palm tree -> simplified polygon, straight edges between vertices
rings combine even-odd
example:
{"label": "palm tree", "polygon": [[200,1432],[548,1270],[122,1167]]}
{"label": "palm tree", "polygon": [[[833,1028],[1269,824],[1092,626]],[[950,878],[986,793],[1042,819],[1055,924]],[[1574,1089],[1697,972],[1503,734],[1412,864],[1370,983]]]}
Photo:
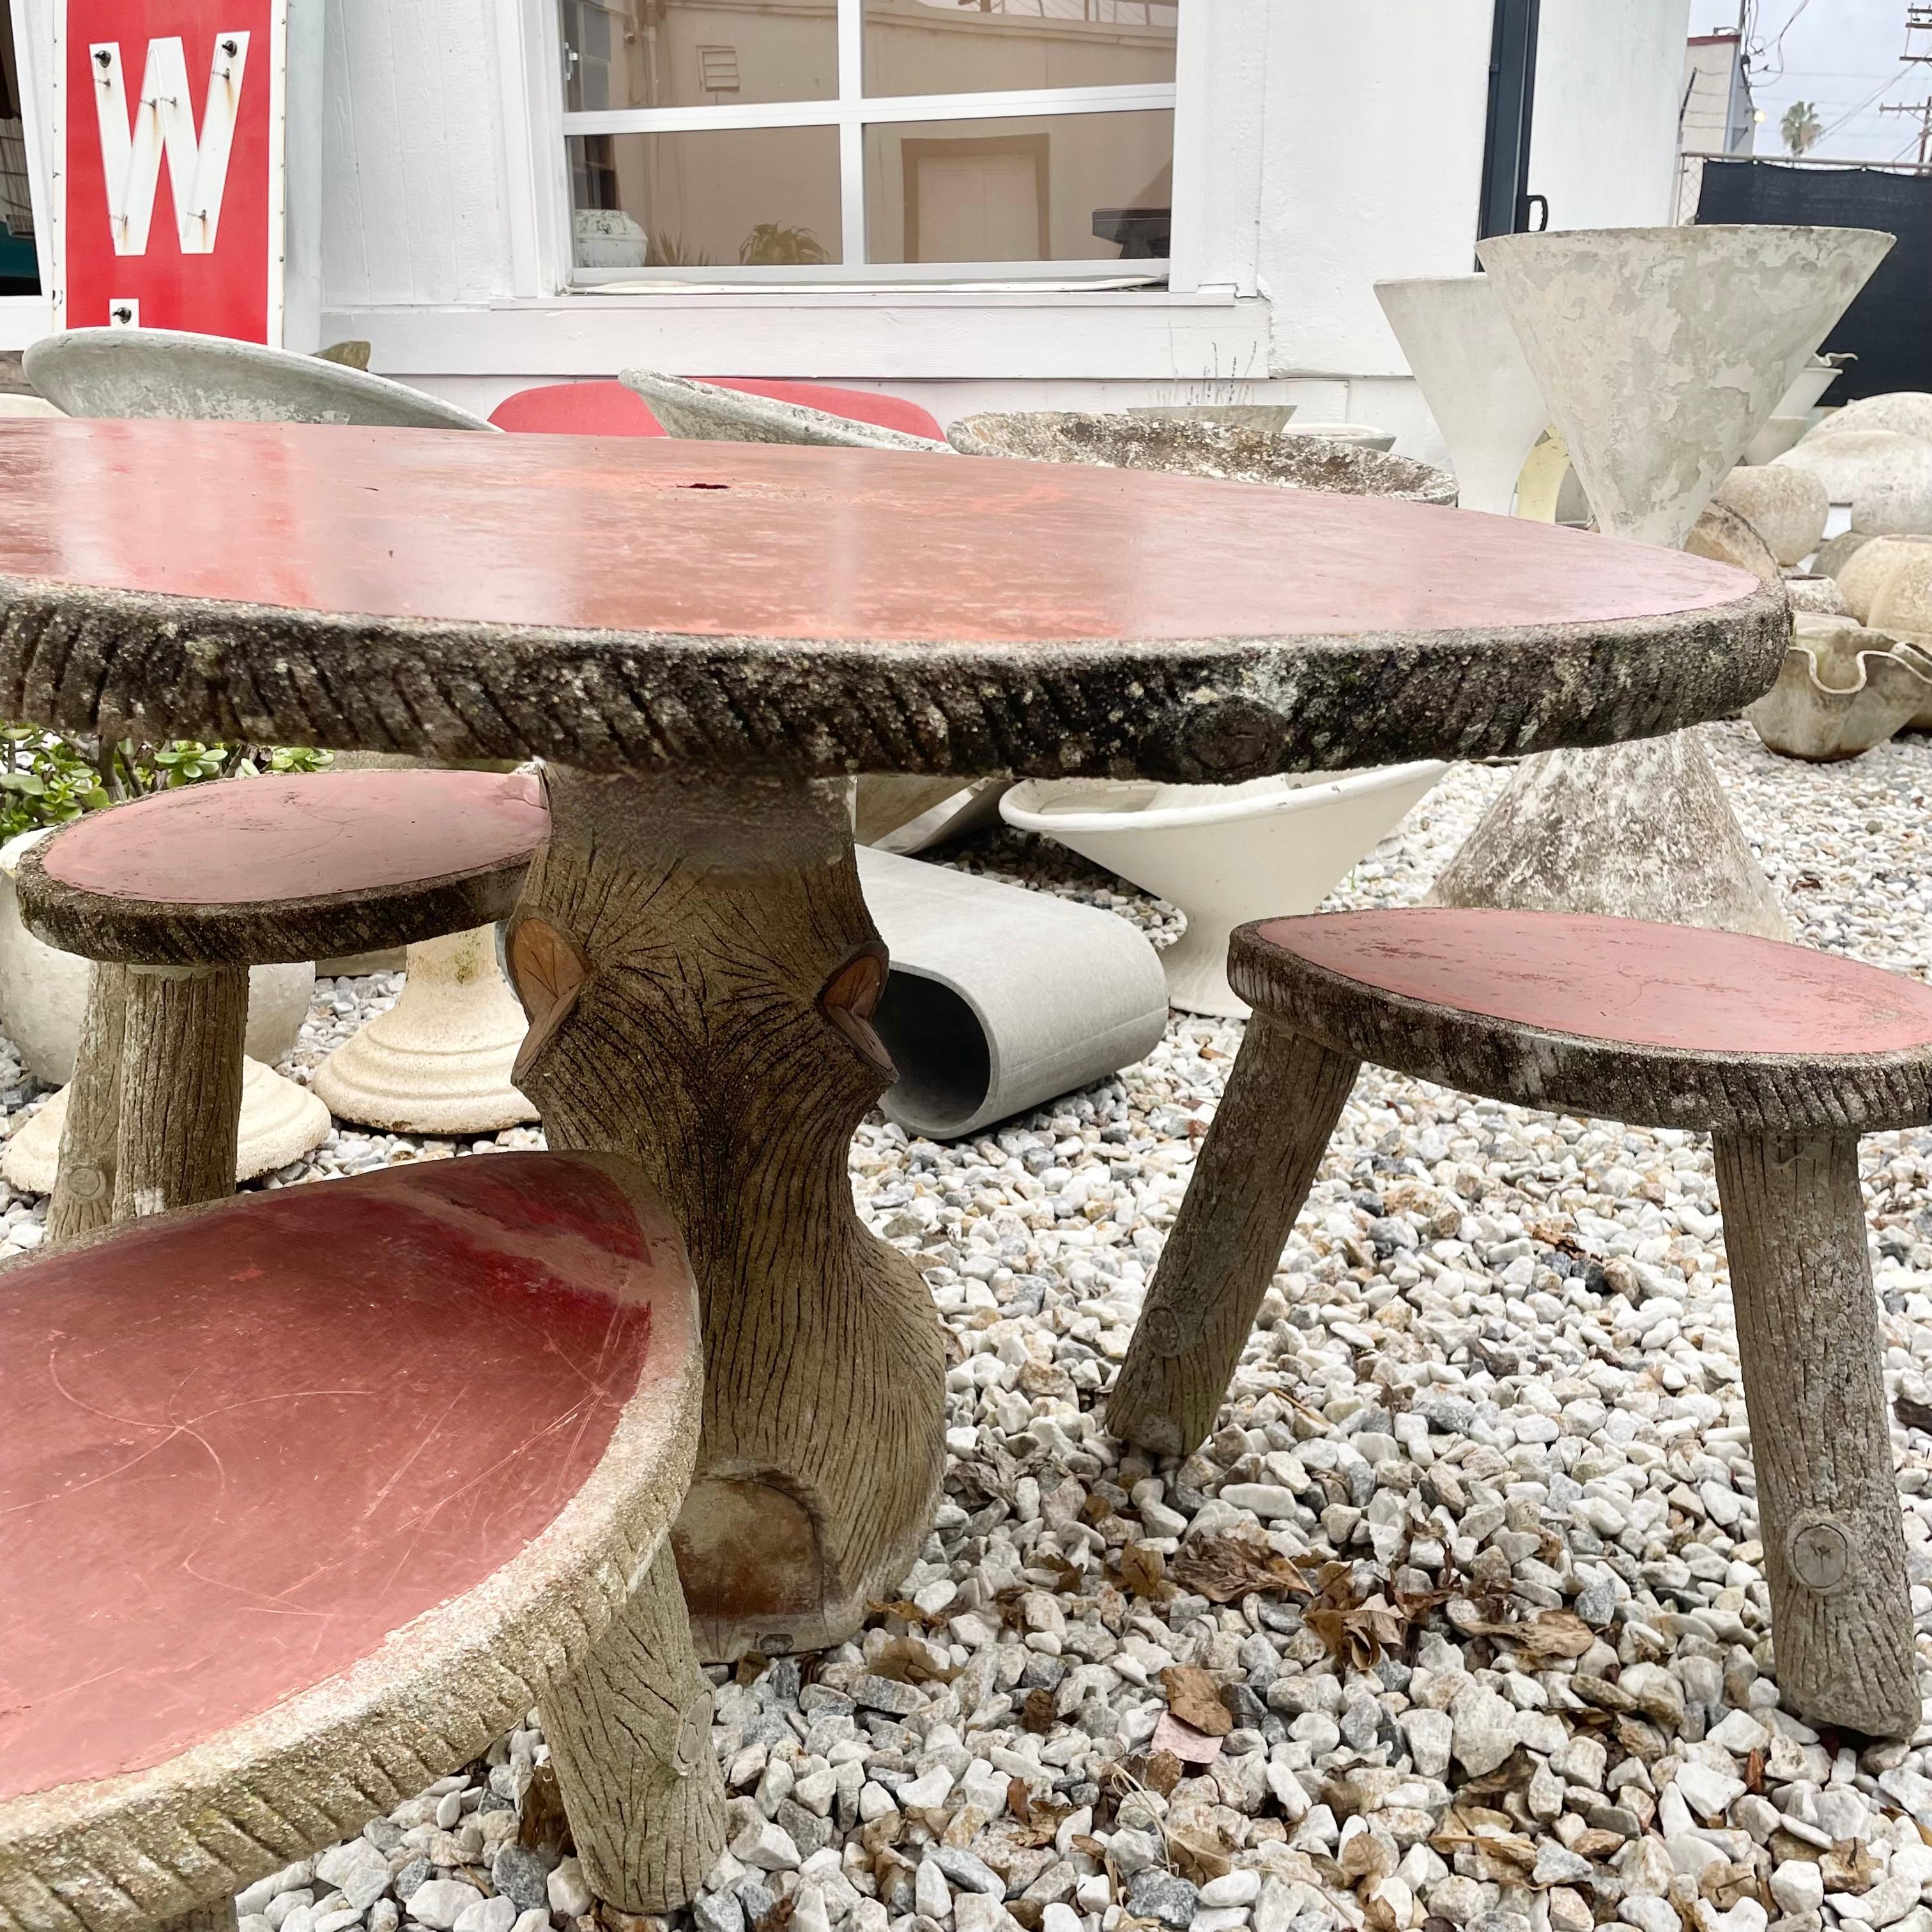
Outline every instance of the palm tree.
{"label": "palm tree", "polygon": [[1816,144],[1824,130],[1814,104],[1803,100],[1796,100],[1786,110],[1780,124],[1780,130],[1790,153],[1795,157],[1802,155]]}

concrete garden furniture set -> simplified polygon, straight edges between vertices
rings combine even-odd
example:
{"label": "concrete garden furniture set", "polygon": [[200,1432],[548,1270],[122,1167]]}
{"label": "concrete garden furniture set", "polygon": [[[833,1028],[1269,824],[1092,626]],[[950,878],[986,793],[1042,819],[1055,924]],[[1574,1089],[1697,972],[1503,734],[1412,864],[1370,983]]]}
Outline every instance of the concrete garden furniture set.
{"label": "concrete garden furniture set", "polygon": [[710,1693],[694,1658],[668,1538],[698,1450],[703,1347],[694,1280],[676,1227],[637,1172],[606,1156],[508,1154],[418,1166],[159,1214],[0,1270],[0,1360],[6,1363],[8,1424],[0,1446],[0,1926],[8,1932],[215,1932],[234,1923],[231,1895],[472,1760],[536,1704],[584,1868],[602,1898],[630,1912],[688,1900],[723,1846],[723,1783],[710,1744]]}

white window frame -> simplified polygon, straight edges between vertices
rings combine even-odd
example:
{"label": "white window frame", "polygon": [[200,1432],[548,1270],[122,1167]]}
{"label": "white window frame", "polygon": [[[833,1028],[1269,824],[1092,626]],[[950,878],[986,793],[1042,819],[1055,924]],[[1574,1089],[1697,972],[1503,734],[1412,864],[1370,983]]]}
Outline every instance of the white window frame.
{"label": "white window frame", "polygon": [[[1166,111],[1175,114],[1177,150],[1180,138],[1178,82],[896,96],[868,96],[863,93],[862,37],[865,0],[836,0],[838,79],[837,98],[734,105],[572,111],[564,109],[563,45],[559,0],[532,0],[548,12],[553,54],[548,77],[553,116],[537,112],[537,126],[554,116],[562,200],[562,259],[569,288],[607,292],[665,285],[720,286],[947,284],[977,286],[1030,283],[1147,286],[1168,281],[1168,260],[1080,259],[1042,262],[872,264],[868,259],[863,130],[871,124],[1012,119],[1126,112]],[[842,261],[810,266],[585,268],[575,266],[567,141],[571,136],[829,126],[838,130]],[[1178,8],[1178,39],[1184,43],[1196,8]]]}
{"label": "white window frame", "polygon": [[51,329],[50,160],[44,111],[49,80],[38,36],[46,22],[28,0],[8,0],[20,94],[23,138],[34,226],[35,254],[41,286],[38,296],[0,296],[0,351],[21,350],[49,333]]}

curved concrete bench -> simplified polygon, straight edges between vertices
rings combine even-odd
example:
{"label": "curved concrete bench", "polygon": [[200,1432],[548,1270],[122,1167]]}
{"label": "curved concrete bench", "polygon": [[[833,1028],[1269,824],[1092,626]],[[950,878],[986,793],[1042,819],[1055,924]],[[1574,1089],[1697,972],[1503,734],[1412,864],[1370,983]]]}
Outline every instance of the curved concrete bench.
{"label": "curved concrete bench", "polygon": [[133,1932],[233,1923],[229,1896],[462,1766],[538,1704],[578,1846],[593,1887],[626,1912],[658,1910],[689,1898],[722,1844],[722,1784],[710,1744],[710,1692],[696,1665],[666,1535],[688,1482],[698,1437],[703,1358],[693,1278],[677,1229],[637,1172],[607,1156],[515,1154],[429,1163],[176,1212],[0,1270],[0,1358],[8,1364],[8,1427],[0,1433],[0,1509],[8,1525],[0,1622],[0,1925],[39,1932]]}
{"label": "curved concrete bench", "polygon": [[445,770],[382,770],[250,779],[166,791],[84,817],[20,859],[15,879],[22,919],[39,938],[96,962],[47,1226],[50,1238],[226,1194],[234,1183],[249,967],[352,952],[466,931],[508,916],[531,855],[548,836],[549,812],[535,777]]}
{"label": "curved concrete bench", "polygon": [[1101,1079],[1144,1058],[1162,1039],[1168,1013],[1167,984],[1155,949],[1135,926],[1112,914],[1047,894],[861,847],[856,858],[867,906],[890,955],[890,975],[870,1021],[899,1074],[879,1102],[884,1113],[910,1131],[940,1139],[953,1139]]}
{"label": "curved concrete bench", "polygon": [[1712,1133],[1752,1438],[1780,1683],[1790,1705],[1814,1721],[1880,1736],[1908,1736],[1920,1723],[1914,1639],[1858,1160],[1860,1134],[1932,1122],[1932,986],[1835,955],[1731,932],[1581,914],[1416,908],[1276,920],[1240,928],[1230,946],[1230,980],[1256,1009],[1148,1294],[1107,1414],[1114,1432],[1152,1448],[1186,1449],[1205,1436],[1362,1060],[1510,1104]]}
{"label": "curved concrete bench", "polygon": [[51,334],[30,345],[22,357],[23,373],[37,392],[69,416],[323,423],[499,432],[483,418],[424,392],[344,364],[228,338],[157,329],[91,328]]}

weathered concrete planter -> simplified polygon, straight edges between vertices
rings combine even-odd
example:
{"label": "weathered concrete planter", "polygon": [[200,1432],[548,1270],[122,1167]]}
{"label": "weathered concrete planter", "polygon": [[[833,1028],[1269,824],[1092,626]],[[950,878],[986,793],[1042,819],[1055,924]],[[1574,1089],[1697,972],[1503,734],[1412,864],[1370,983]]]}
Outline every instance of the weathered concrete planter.
{"label": "weathered concrete planter", "polygon": [[1892,534],[1910,526],[1894,520],[1897,514],[1907,514],[1932,485],[1932,443],[1890,429],[1813,430],[1770,466],[1806,470],[1818,478],[1832,503],[1866,507],[1863,519],[1854,514],[1854,527],[1864,535]]}
{"label": "weathered concrete planter", "polygon": [[1384,496],[1443,506],[1456,502],[1455,479],[1429,465],[1295,431],[1265,434],[1226,425],[1096,412],[1044,411],[984,413],[956,421],[948,430],[949,442],[962,453],[1168,472],[1342,494]]}
{"label": "weathered concrete planter", "polygon": [[1832,574],[1852,616],[1862,622],[1873,622],[1875,607],[1894,576],[1932,549],[1932,536],[1898,534],[1863,539]]}
{"label": "weathered concrete planter", "polygon": [[29,346],[23,358],[23,372],[37,391],[69,416],[305,422],[458,429],[500,434],[489,422],[436,397],[342,364],[245,342],[162,329],[79,329],[44,338]]}
{"label": "weathered concrete planter", "polygon": [[1285,432],[1346,443],[1382,454],[1392,451],[1396,434],[1374,425],[1346,422],[1309,422],[1291,424]]}
{"label": "weathered concrete planter", "polygon": [[861,847],[856,856],[866,903],[890,953],[890,976],[871,1022],[899,1071],[879,1103],[887,1116],[913,1132],[942,1139],[955,1138],[1107,1077],[1144,1058],[1162,1037],[1168,1013],[1168,987],[1156,950],[1130,921],[1060,898]]}
{"label": "weathered concrete planter", "polygon": [[946,454],[946,445],[879,425],[860,422],[801,405],[644,369],[620,371],[620,380],[644,399],[668,435],[692,440],[896,449]]}
{"label": "weathered concrete planter", "polygon": [[861,776],[856,782],[854,814],[854,838],[858,843],[886,852],[910,856],[998,821],[998,802],[1011,785],[1010,779],[979,778],[962,786],[950,779]]}
{"label": "weathered concrete planter", "polygon": [[1786,590],[1794,610],[1820,615],[1850,617],[1853,615],[1846,597],[1836,580],[1828,575],[1810,573],[1794,573],[1785,576]]}
{"label": "weathered concrete planter", "polygon": [[1140,417],[1218,423],[1264,433],[1275,433],[1284,429],[1296,413],[1297,404],[1277,404],[1145,405],[1131,408],[1126,413]]}
{"label": "weathered concrete planter", "polygon": [[1787,652],[1780,677],[1771,692],[1746,709],[1745,714],[1767,747],[1783,754],[1819,763],[1852,758],[1888,740],[1912,721],[1932,698],[1932,658],[1911,644],[1847,621],[1801,614],[1797,621],[1798,640]]}
{"label": "weathered concrete planter", "polygon": [[1822,538],[1831,506],[1822,482],[1804,470],[1774,466],[1741,466],[1733,470],[1714,494],[1713,500],[1725,504],[1742,515],[1767,542],[1780,566],[1795,566],[1815,552]]}
{"label": "weathered concrete planter", "polygon": [[[14,876],[20,855],[52,835],[42,829],[21,835],[0,846],[0,1026],[19,1051],[26,1069],[42,1085],[62,1087],[72,1078],[91,967],[88,959],[45,944],[27,929],[20,915]],[[254,967],[250,971],[246,1054],[271,1066],[292,1051],[309,1010],[316,976],[313,965],[305,963]]]}
{"label": "weathered concrete planter", "polygon": [[1178,907],[1188,920],[1184,936],[1161,956],[1172,1004],[1192,1012],[1239,1016],[1248,1010],[1226,981],[1228,937],[1235,926],[1258,917],[1310,911],[1426,794],[1449,767],[1428,760],[1331,776],[1300,773],[1232,786],[1169,786],[1089,781],[1028,782],[1007,794],[1000,807],[1009,824],[1048,836]]}

